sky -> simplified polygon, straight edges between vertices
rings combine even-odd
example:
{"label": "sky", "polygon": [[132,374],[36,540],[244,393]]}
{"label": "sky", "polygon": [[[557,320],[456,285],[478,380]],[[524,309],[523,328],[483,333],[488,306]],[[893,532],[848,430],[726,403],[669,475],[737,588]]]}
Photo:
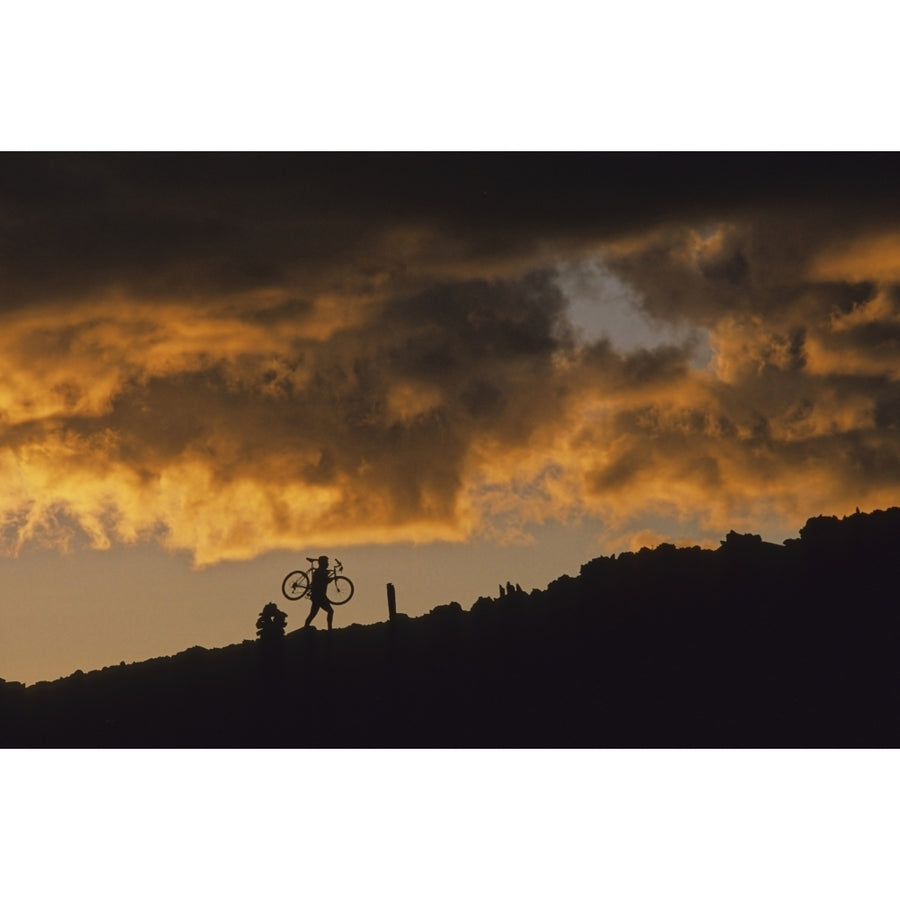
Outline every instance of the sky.
{"label": "sky", "polygon": [[714,548],[731,528],[782,542],[813,516],[883,508],[900,503],[900,163],[891,155],[572,153],[125,153],[11,153],[0,157],[0,629],[0,677],[30,683],[92,668],[252,639],[259,609],[274,600],[298,628],[309,607],[280,597],[283,575],[322,553],[341,559],[357,593],[335,616],[336,627],[386,619],[385,583],[396,585],[398,609],[413,616],[450,601],[465,607],[509,581],[537,589],[595,557],[668,542]]}

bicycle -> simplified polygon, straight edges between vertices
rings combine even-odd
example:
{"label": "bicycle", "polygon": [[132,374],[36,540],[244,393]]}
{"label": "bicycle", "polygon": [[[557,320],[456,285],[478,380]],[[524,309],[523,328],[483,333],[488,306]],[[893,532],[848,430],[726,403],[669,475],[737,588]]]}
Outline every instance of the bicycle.
{"label": "bicycle", "polygon": [[[354,592],[353,582],[347,577],[341,574],[343,567],[339,559],[335,559],[335,566],[328,570],[330,577],[326,592],[326,597],[332,605],[343,605],[350,600]],[[288,574],[282,582],[282,592],[286,599],[293,601],[301,599],[308,595],[310,588],[312,575],[317,559],[306,557],[311,566],[305,571],[296,570]]]}

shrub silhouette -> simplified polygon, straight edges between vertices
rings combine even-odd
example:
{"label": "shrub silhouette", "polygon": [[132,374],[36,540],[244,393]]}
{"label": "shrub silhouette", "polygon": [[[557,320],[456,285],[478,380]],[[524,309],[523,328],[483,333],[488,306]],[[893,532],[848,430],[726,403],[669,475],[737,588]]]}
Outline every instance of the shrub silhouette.
{"label": "shrub silhouette", "polygon": [[257,620],[256,625],[258,639],[263,642],[273,642],[284,638],[287,614],[280,610],[273,601],[264,606]]}

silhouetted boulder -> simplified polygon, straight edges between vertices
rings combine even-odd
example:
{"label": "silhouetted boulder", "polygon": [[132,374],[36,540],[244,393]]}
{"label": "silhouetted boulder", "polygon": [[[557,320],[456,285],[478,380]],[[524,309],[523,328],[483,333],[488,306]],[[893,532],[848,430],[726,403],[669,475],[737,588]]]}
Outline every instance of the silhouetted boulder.
{"label": "silhouetted boulder", "polygon": [[740,534],[731,529],[726,536],[726,540],[720,542],[721,546],[727,550],[732,551],[752,551],[762,548],[762,540],[761,535],[748,533],[744,534]]}
{"label": "silhouetted boulder", "polygon": [[461,606],[458,602],[454,601],[451,603],[435,607],[427,614],[435,621],[444,622],[454,620],[463,614],[463,610]]}
{"label": "silhouetted boulder", "polygon": [[818,545],[834,543],[838,538],[842,525],[836,516],[819,516],[807,520],[806,524],[800,529],[801,540],[808,545]]}
{"label": "silhouetted boulder", "polygon": [[277,641],[283,638],[285,633],[287,614],[280,610],[275,603],[269,603],[264,606],[257,620],[256,625],[258,639],[263,642]]}

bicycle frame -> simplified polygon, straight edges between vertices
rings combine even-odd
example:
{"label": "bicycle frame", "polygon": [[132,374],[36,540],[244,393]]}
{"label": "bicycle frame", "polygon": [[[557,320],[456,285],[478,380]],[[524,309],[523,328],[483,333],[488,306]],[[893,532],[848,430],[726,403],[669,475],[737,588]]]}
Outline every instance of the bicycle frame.
{"label": "bicycle frame", "polygon": [[[306,557],[309,567],[305,570],[296,570],[287,575],[282,584],[282,592],[285,598],[292,601],[298,600],[308,596],[314,575],[317,570],[317,558]],[[334,592],[329,590],[329,602],[336,605],[341,605],[345,603],[353,596],[354,588],[352,581],[342,574],[343,568],[341,561],[335,558],[333,567],[327,569],[329,585],[334,585]]]}

